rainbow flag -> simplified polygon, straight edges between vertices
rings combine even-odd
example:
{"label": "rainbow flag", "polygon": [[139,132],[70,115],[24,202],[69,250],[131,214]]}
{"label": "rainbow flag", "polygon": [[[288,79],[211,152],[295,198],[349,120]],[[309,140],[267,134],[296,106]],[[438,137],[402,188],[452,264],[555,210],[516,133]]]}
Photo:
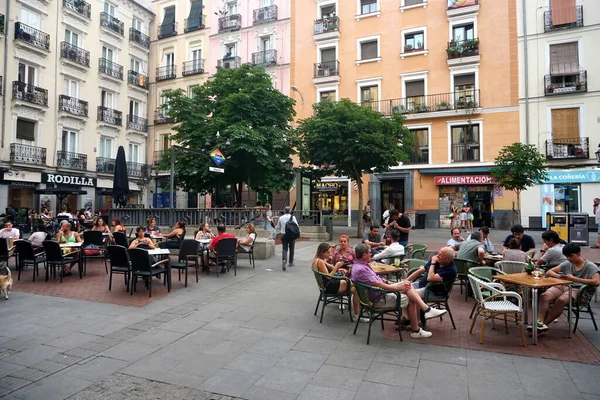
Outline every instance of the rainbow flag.
{"label": "rainbow flag", "polygon": [[225,159],[223,155],[219,149],[214,149],[210,154],[210,156],[217,167],[220,167],[223,163]]}

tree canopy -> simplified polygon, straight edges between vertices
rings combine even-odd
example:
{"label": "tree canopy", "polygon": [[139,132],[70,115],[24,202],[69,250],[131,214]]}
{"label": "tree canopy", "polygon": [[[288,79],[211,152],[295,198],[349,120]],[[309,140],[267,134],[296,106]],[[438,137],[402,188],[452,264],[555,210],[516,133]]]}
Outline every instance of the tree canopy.
{"label": "tree canopy", "polygon": [[[274,88],[270,78],[263,68],[245,64],[236,69],[219,69],[213,78],[202,85],[193,89],[193,96],[189,97],[182,89],[166,93],[166,109],[175,124],[172,138],[178,145],[192,151],[177,151],[175,158],[176,184],[186,190],[194,190],[200,193],[207,193],[217,186],[231,184],[235,189],[236,199],[240,201],[243,181],[255,190],[272,190],[277,191],[288,189],[293,176],[284,163],[295,151],[297,143],[296,134],[289,124],[295,115],[293,108],[294,101]],[[215,164],[207,157],[200,157],[201,153],[208,154],[218,147],[226,159],[223,166],[225,174],[209,172],[208,167]],[[161,166],[169,168],[170,152],[165,152]]]}
{"label": "tree canopy", "polygon": [[[343,99],[339,102],[323,101],[314,106],[315,116],[299,121],[298,131],[300,136],[299,154],[301,162],[318,167],[315,173],[320,176],[331,175],[348,177],[357,182],[359,195],[359,209],[361,213],[363,209],[362,178],[364,173],[382,172],[407,160],[411,149],[412,139],[408,130],[403,125],[404,117],[396,113],[389,119],[370,107],[357,104],[347,99]],[[362,214],[359,220],[359,236],[362,231]]]}

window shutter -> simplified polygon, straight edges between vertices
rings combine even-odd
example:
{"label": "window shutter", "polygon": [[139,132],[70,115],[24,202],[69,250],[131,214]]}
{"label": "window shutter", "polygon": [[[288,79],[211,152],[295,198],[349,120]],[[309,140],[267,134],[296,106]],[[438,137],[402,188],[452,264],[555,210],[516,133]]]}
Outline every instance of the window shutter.
{"label": "window shutter", "polygon": [[202,1],[195,1],[191,3],[191,7],[187,23],[187,29],[196,29],[200,27],[202,11],[203,3]]}
{"label": "window shutter", "polygon": [[572,139],[579,138],[579,108],[568,108],[564,109],[552,109],[552,137],[555,144],[560,144],[560,140],[565,140],[569,143],[572,143]]}
{"label": "window shutter", "polygon": [[361,43],[361,59],[364,60],[373,59],[378,57],[377,46],[377,40],[373,41],[365,42]]}
{"label": "window shutter", "polygon": [[551,0],[550,2],[552,21],[552,25],[555,26],[573,23],[577,21],[576,8],[576,0]]}
{"label": "window shutter", "polygon": [[405,6],[410,6],[419,4],[423,3],[423,0],[405,0]]}
{"label": "window shutter", "polygon": [[35,123],[33,122],[20,119],[17,119],[17,133],[16,137],[23,140],[34,141],[35,137],[34,130],[35,132]]}
{"label": "window shutter", "polygon": [[454,83],[455,87],[457,86],[470,85],[474,85],[475,83],[475,76],[474,74],[471,74],[467,75],[463,75],[455,76],[454,79]]}
{"label": "window shutter", "polygon": [[578,46],[577,42],[569,43],[550,45],[550,71],[551,75],[574,75],[579,73]]}
{"label": "window shutter", "polygon": [[175,17],[175,13],[176,9],[174,5],[165,9],[165,15],[162,23],[160,28],[162,36],[173,34],[175,29],[174,27]]}
{"label": "window shutter", "polygon": [[321,59],[322,63],[331,63],[335,61],[335,49],[327,49],[321,51]]}
{"label": "window shutter", "polygon": [[409,97],[424,96],[424,81],[420,81],[407,82],[406,85],[405,83],[406,89],[405,97]]}

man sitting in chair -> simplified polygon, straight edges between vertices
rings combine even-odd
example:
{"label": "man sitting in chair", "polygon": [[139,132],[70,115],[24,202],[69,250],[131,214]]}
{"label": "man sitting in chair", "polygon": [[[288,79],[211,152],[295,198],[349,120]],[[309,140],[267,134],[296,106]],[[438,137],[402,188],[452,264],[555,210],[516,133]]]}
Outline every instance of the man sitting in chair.
{"label": "man sitting in chair", "polygon": [[[449,283],[454,281],[457,276],[457,268],[454,262],[454,250],[450,247],[444,247],[439,250],[437,255],[433,256],[429,262],[411,274],[407,279],[408,281],[413,282],[413,286],[422,298],[424,297],[425,287],[430,282],[438,282]],[[434,294],[446,294],[444,293],[437,293],[434,285],[432,289]],[[420,277],[418,281],[414,282],[414,280]]]}
{"label": "man sitting in chair", "polygon": [[371,225],[369,231],[363,233],[362,242],[370,246],[373,255],[377,255],[384,249],[385,245],[385,241],[382,241],[381,234],[378,233],[379,227],[375,225]]}
{"label": "man sitting in chair", "polygon": [[[388,264],[392,264],[390,258],[397,256],[403,256],[405,253],[404,247],[399,243],[400,231],[393,229],[390,234],[391,238],[391,244],[381,252],[374,255],[372,259],[376,261],[381,260],[382,263]],[[373,248],[371,247],[371,248],[373,252]]]}
{"label": "man sitting in chair", "polygon": [[471,234],[471,239],[463,243],[460,247],[457,256],[458,258],[471,261],[477,264],[485,265],[485,261],[484,258],[486,254],[483,243],[483,238],[481,232],[475,232]]}
{"label": "man sitting in chair", "polygon": [[[217,246],[219,241],[224,238],[236,238],[235,236],[226,232],[226,226],[222,224],[218,224],[217,229],[218,235],[214,237],[208,247],[208,250],[204,251],[204,259],[205,265],[208,265],[208,261],[210,258],[215,259],[216,257]],[[222,273],[226,272],[226,268],[224,266],[221,271]]]}

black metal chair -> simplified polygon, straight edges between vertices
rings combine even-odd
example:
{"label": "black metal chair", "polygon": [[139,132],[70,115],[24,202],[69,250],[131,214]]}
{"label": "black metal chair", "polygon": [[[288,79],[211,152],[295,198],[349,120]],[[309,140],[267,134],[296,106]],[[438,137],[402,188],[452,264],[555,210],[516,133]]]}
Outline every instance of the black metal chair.
{"label": "black metal chair", "polygon": [[[196,282],[198,282],[198,271],[199,267],[198,260],[198,254],[200,246],[199,242],[193,239],[184,239],[181,244],[178,257],[178,262],[171,264],[171,268],[178,269],[178,273],[179,281],[181,281],[181,271],[184,270],[185,272],[185,287],[187,287],[188,279],[188,269],[191,265],[195,268],[196,272]],[[190,263],[191,260],[194,263]]]}
{"label": "black metal chair", "polygon": [[36,254],[31,243],[26,240],[18,240],[14,242],[16,249],[17,256],[17,260],[18,280],[20,280],[22,270],[23,270],[26,265],[33,265],[33,282],[36,278],[36,275],[39,276],[39,270],[38,265],[43,264],[46,268],[46,260],[44,252]]}
{"label": "black metal chair", "polygon": [[[450,318],[454,330],[457,329],[448,303],[456,278],[451,281],[439,282],[428,282],[425,288],[423,300],[427,305],[434,305],[439,309],[446,309]],[[425,313],[420,309],[420,317],[423,328],[427,327],[426,326]],[[421,278],[423,274],[415,279],[415,282]],[[443,319],[441,315],[439,319]]]}
{"label": "black metal chair", "polygon": [[165,274],[164,284],[167,285],[167,268],[162,266],[164,264],[170,261],[167,259],[163,260],[156,263],[152,264],[147,250],[134,248],[128,250],[132,270],[131,275],[131,296],[135,290],[136,292],[137,282],[137,278],[141,277],[145,280],[146,284],[149,289],[149,297],[152,297],[152,277],[162,275],[160,274]]}
{"label": "black metal chair", "polygon": [[15,258],[15,266],[17,263],[17,257],[16,253],[13,249],[9,248],[9,239],[4,238],[0,238],[0,262],[6,262],[7,269],[8,267],[9,262],[11,258]]}
{"label": "black metal chair", "polygon": [[[237,275],[237,238],[223,238],[218,241],[217,246],[215,257],[213,258],[216,262],[217,268],[216,267],[217,278],[219,275],[219,266],[224,265],[228,272],[232,263],[234,267],[234,274]],[[207,266],[207,274],[209,271],[211,266]]]}
{"label": "black metal chair", "polygon": [[[575,333],[577,328],[580,317],[580,313],[588,313],[596,331],[598,331],[598,327],[595,320],[593,312],[591,308],[591,301],[595,294],[597,289],[597,287],[589,285],[582,285],[579,289],[576,297],[572,303],[572,310],[576,318],[575,323],[573,329],[573,333]],[[564,308],[568,309],[568,306]]]}
{"label": "black metal chair", "polygon": [[[83,234],[82,256],[83,264],[83,274],[86,275],[87,265],[87,260],[103,260],[105,265],[105,269],[107,274],[109,274],[104,245],[104,239],[103,235],[101,231],[84,231]],[[87,254],[86,250],[96,250],[97,249],[99,254]],[[87,248],[91,245],[95,248]]]}
{"label": "black metal chair", "polygon": [[124,276],[126,287],[129,292],[129,285],[131,272],[132,270],[128,252],[126,247],[119,245],[109,245],[106,250],[106,255],[110,265],[109,290],[110,291],[112,287],[112,278],[113,274],[123,274]]}
{"label": "black metal chair", "polygon": [[255,264],[254,255],[253,253],[257,237],[255,236],[251,244],[249,249],[247,250],[242,247],[241,246],[237,248],[238,253],[243,254],[248,254],[250,264],[255,268]]}
{"label": "black metal chair", "polygon": [[127,248],[129,247],[129,241],[128,241],[125,233],[123,232],[114,232],[113,235],[115,242],[115,244]]}
{"label": "black metal chair", "polygon": [[60,276],[60,282],[62,283],[65,265],[77,263],[79,272],[80,280],[83,276],[83,270],[81,260],[79,256],[79,250],[74,250],[69,253],[69,257],[64,256],[59,243],[55,241],[44,241],[43,244],[44,251],[46,255],[46,261],[47,267],[45,280],[48,281],[51,269],[55,278],[56,274],[56,268],[61,269]]}

